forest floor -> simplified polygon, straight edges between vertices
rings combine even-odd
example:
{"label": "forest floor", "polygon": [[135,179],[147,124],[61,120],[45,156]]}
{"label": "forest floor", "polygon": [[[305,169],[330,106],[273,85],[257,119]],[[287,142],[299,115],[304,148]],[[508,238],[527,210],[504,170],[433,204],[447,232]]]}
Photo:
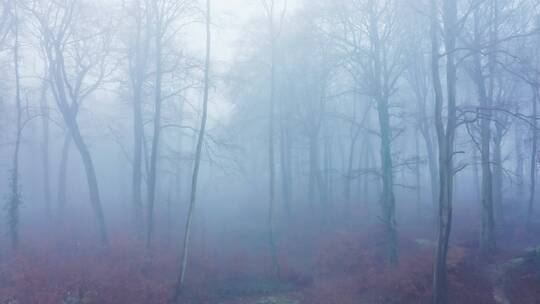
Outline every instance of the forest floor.
{"label": "forest floor", "polygon": [[[432,221],[427,218],[400,222],[399,265],[395,268],[386,267],[381,257],[381,234],[375,221],[358,221],[354,224],[333,224],[331,228],[311,228],[310,223],[299,221],[280,230],[279,247],[280,279],[273,279],[263,229],[242,227],[223,229],[220,235],[211,236],[202,229],[198,229],[193,246],[187,284],[181,303],[194,304],[375,304],[428,303],[431,295],[431,279],[435,240]],[[142,242],[120,229],[111,231],[111,242],[108,248],[96,246],[92,237],[83,238],[72,229],[60,229],[54,238],[46,238],[34,228],[26,234],[18,251],[3,250],[0,260],[0,304],[152,304],[168,303],[178,270],[178,245],[171,245],[171,235],[156,240],[151,256],[142,248]],[[478,225],[474,216],[463,216],[455,221],[448,260],[450,303],[493,304],[503,303],[530,304],[540,303],[540,260],[527,260],[510,268],[504,267],[525,253],[526,248],[540,244],[539,233],[527,233],[521,224],[511,225],[507,222],[498,232],[498,252],[489,260],[479,259],[477,252]]]}

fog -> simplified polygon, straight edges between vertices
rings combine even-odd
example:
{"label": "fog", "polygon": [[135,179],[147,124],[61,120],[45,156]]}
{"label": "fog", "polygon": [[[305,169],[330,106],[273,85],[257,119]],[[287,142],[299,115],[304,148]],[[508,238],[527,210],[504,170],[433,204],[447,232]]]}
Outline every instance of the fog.
{"label": "fog", "polygon": [[540,299],[540,219],[538,215],[538,112],[540,76],[540,3],[532,0],[104,0],[0,0],[0,191],[2,195],[0,225],[0,304],[165,303],[253,304],[466,303],[538,303]]}

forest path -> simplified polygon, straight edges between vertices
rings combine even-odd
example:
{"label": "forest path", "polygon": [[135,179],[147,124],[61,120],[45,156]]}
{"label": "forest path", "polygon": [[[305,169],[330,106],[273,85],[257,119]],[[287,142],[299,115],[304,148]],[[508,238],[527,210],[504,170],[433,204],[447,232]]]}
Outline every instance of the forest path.
{"label": "forest path", "polygon": [[528,268],[528,264],[537,264],[540,259],[540,246],[536,247],[526,248],[522,254],[505,262],[500,263],[489,266],[486,273],[493,285],[493,293],[494,299],[497,304],[513,304],[512,297],[510,290],[512,279],[512,275],[524,268]]}

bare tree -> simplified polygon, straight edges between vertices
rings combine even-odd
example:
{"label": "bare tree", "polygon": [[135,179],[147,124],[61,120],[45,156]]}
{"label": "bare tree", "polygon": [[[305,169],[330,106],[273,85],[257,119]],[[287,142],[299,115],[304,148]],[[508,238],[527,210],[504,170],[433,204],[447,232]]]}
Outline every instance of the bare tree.
{"label": "bare tree", "polygon": [[135,32],[129,46],[129,72],[131,83],[133,110],[133,152],[132,193],[134,220],[135,228],[139,236],[142,236],[143,228],[142,178],[143,179],[142,169],[143,159],[143,135],[144,129],[142,107],[143,89],[146,78],[147,71],[150,36],[150,27],[148,23],[150,18],[149,13],[149,5],[147,0],[137,0],[133,2],[132,15],[135,25]]}
{"label": "bare tree", "polygon": [[[276,177],[274,133],[275,133],[275,98],[276,94],[275,90],[276,76],[276,46],[283,22],[283,18],[286,10],[286,0],[281,12],[281,16],[275,16],[280,12],[275,11],[278,9],[276,0],[262,0],[268,23],[270,50],[270,89],[269,112],[268,142],[269,174],[269,205],[267,222],[269,234],[269,243],[273,266],[275,274],[279,276],[279,266],[277,258],[275,235],[273,226],[275,205],[275,183]],[[276,21],[280,17],[280,20]]]}
{"label": "bare tree", "polygon": [[204,86],[202,110],[202,114],[196,149],[193,171],[191,188],[190,201],[186,224],[184,236],[184,240],[182,249],[180,275],[177,281],[174,297],[174,302],[177,302],[182,291],[184,284],[188,261],[188,257],[192,223],[196,204],[198,179],[200,167],[202,151],[207,124],[210,80],[211,50],[211,0],[206,0],[206,16],[205,20],[206,28],[206,53],[204,73]]}
{"label": "bare tree", "polygon": [[8,212],[8,220],[9,234],[12,248],[17,248],[19,241],[19,207],[21,203],[21,197],[19,179],[19,158],[23,125],[22,115],[23,115],[21,96],[20,71],[20,44],[19,40],[20,30],[20,25],[19,10],[17,2],[13,1],[11,5],[12,22],[13,48],[14,78],[15,76],[15,96],[16,118],[15,141],[10,178],[10,191],[8,204],[7,208]]}
{"label": "bare tree", "polygon": [[442,7],[444,32],[443,36],[446,61],[447,117],[446,126],[444,126],[443,115],[443,92],[440,72],[439,17],[439,6],[437,0],[431,0],[431,40],[432,48],[431,52],[432,60],[431,67],[435,101],[435,121],[439,151],[439,215],[436,254],[433,281],[433,304],[448,304],[447,254],[452,222],[452,210],[454,182],[454,145],[457,122],[456,121],[456,79],[456,44],[458,29],[457,0],[445,0]]}
{"label": "bare tree", "polygon": [[[146,226],[146,249],[151,250],[152,239],[154,228],[154,216],[157,187],[157,177],[161,135],[162,127],[162,109],[165,96],[163,90],[163,80],[165,71],[164,62],[164,54],[166,43],[173,39],[179,29],[187,23],[179,17],[191,9],[191,0],[174,1],[166,0],[152,0],[152,9],[153,41],[153,57],[155,72],[154,70],[153,105],[154,108],[152,121],[153,125],[150,151],[146,154],[149,158],[147,180],[147,195]],[[175,24],[179,20],[184,21],[179,24]]]}
{"label": "bare tree", "polygon": [[[66,0],[61,3],[56,3],[48,5],[40,1],[34,1],[30,8],[37,22],[38,30],[41,34],[43,50],[46,56],[51,90],[70,136],[78,150],[85,169],[90,196],[90,200],[97,222],[100,240],[105,245],[108,241],[105,221],[94,163],[88,146],[81,132],[77,119],[83,101],[100,87],[104,79],[109,73],[108,60],[110,40],[110,36],[101,29],[88,28],[94,21],[84,14],[82,2]],[[83,30],[94,30],[91,35],[83,34]]]}

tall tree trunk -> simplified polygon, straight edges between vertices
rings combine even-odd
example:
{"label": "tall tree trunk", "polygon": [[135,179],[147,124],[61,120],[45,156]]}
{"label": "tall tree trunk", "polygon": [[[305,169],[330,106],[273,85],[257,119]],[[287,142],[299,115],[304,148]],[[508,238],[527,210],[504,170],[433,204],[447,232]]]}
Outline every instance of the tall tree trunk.
{"label": "tall tree trunk", "polygon": [[197,142],[192,179],[190,201],[184,236],[184,241],[182,249],[181,264],[180,275],[179,275],[174,296],[174,302],[177,302],[182,291],[184,284],[188,261],[188,255],[193,217],[196,203],[197,187],[202,150],[206,128],[208,112],[209,88],[209,80],[211,53],[211,31],[210,27],[211,23],[211,0],[206,0],[206,54],[204,74],[203,108],[200,128]]}
{"label": "tall tree trunk", "polygon": [[438,34],[439,24],[437,0],[431,0],[431,24],[430,29],[431,35],[432,77],[435,99],[435,121],[439,151],[439,213],[437,242],[433,281],[433,304],[444,304],[448,303],[447,261],[448,247],[452,223],[453,182],[454,174],[453,162],[456,121],[456,74],[455,54],[458,23],[457,18],[457,0],[444,0],[443,7],[444,39],[446,58],[447,106],[447,121],[445,130],[443,118],[443,95],[439,64],[439,39]]}
{"label": "tall tree trunk", "polygon": [[159,14],[159,9],[157,6],[157,2],[154,2],[155,6],[155,13],[157,17],[156,23],[155,50],[155,62],[156,66],[154,96],[154,110],[153,133],[148,178],[147,200],[146,239],[146,250],[150,250],[151,248],[154,225],[154,208],[156,196],[157,180],[157,171],[159,154],[159,150],[161,131],[162,90],[162,79],[163,75],[162,70],[162,26]]}
{"label": "tall tree trunk", "polygon": [[15,145],[13,153],[11,174],[10,179],[10,194],[7,211],[8,211],[8,228],[12,248],[15,249],[18,247],[19,239],[19,206],[21,203],[19,183],[19,155],[21,142],[22,128],[22,108],[20,92],[19,57],[19,23],[17,2],[13,3],[13,14],[14,24],[13,28],[14,40],[13,54],[15,78],[15,94],[16,116],[16,122]]}
{"label": "tall tree trunk", "polygon": [[143,133],[144,131],[142,109],[142,97],[145,74],[145,56],[148,43],[147,38],[143,39],[143,33],[142,26],[143,18],[140,4],[140,0],[137,0],[135,9],[136,35],[134,46],[135,57],[131,73],[133,97],[133,157],[132,180],[132,190],[133,217],[136,234],[142,238],[144,229],[142,195],[142,176],[143,154]]}
{"label": "tall tree trunk", "polygon": [[379,34],[379,19],[376,9],[377,4],[372,0],[370,0],[369,25],[369,31],[372,51],[374,56],[373,60],[374,70],[374,96],[377,102],[377,106],[381,143],[381,148],[380,152],[382,165],[382,181],[383,185],[382,202],[382,217],[385,227],[385,244],[386,260],[389,265],[394,266],[398,263],[397,227],[395,213],[395,198],[393,188],[393,168],[391,150],[391,142],[392,138],[390,122],[389,105],[389,94],[383,76],[383,66],[382,49]]}
{"label": "tall tree trunk", "polygon": [[[495,238],[493,204],[493,180],[491,168],[491,126],[492,112],[489,108],[492,103],[487,94],[487,90],[483,73],[482,64],[479,51],[473,54],[474,73],[474,80],[477,87],[480,106],[479,112],[480,114],[480,145],[481,169],[482,173],[481,196],[481,223],[480,252],[482,256],[487,256],[493,253],[496,247],[495,242]],[[474,37],[477,48],[481,45],[480,37],[479,21],[480,15],[477,7],[474,11]]]}
{"label": "tall tree trunk", "polygon": [[269,236],[269,244],[272,263],[273,271],[276,276],[279,276],[280,270],[277,258],[277,251],[275,237],[274,226],[275,192],[275,149],[274,145],[275,105],[275,91],[276,69],[276,33],[274,17],[275,2],[272,0],[270,6],[268,14],[269,22],[269,29],[271,49],[270,84],[269,117],[268,141],[269,175],[269,199],[267,225]]}
{"label": "tall tree trunk", "polygon": [[[496,80],[501,81],[501,77],[496,75],[498,71],[497,67],[499,63],[498,61],[499,21],[499,7],[498,0],[490,0],[489,4],[491,9],[490,11],[489,34],[489,50],[488,57],[489,83],[488,100],[493,104],[497,104],[497,106],[502,108],[505,106],[501,104],[500,98],[495,99],[495,90]],[[495,210],[495,216],[499,225],[503,223],[503,195],[502,191],[503,185],[502,143],[505,132],[506,124],[503,119],[495,119],[499,122],[495,124],[495,134],[493,140],[493,156],[494,160],[493,165],[493,206]]]}

